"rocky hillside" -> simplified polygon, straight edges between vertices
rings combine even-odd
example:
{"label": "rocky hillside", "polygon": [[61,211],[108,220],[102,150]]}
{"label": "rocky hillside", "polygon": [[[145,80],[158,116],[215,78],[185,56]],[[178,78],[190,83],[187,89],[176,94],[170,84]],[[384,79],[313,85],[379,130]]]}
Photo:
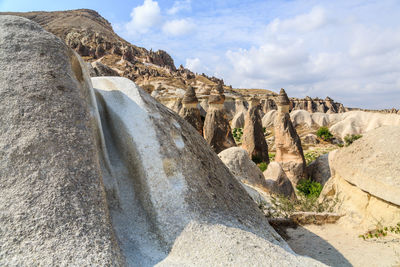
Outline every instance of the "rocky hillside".
{"label": "rocky hillside", "polygon": [[[117,75],[131,79],[150,93],[157,89],[157,94],[153,95],[156,99],[165,104],[173,100],[179,107],[179,100],[182,96],[182,92],[188,85],[192,85],[200,95],[207,95],[213,85],[223,81],[215,77],[210,77],[204,74],[196,74],[182,66],[176,67],[172,58],[167,52],[160,50],[154,51],[133,45],[120,37],[113,31],[111,24],[94,10],[80,9],[67,11],[14,13],[14,12],[0,13],[25,17],[38,23],[48,31],[58,36],[87,61],[93,64],[94,70],[91,76],[113,76]],[[230,86],[223,86],[230,101],[240,99],[246,100],[254,96],[261,99],[265,110],[276,109],[274,101],[275,92],[262,89],[234,89]],[[324,100],[307,98],[303,99],[291,99],[293,109],[303,109],[313,112],[321,112],[338,113],[346,111],[343,105],[334,101],[328,97]]]}

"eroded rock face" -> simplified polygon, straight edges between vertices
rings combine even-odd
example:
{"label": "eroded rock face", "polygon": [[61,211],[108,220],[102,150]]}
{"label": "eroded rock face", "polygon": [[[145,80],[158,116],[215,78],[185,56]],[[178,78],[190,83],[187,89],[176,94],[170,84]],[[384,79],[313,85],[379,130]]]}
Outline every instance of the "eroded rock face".
{"label": "eroded rock face", "polygon": [[98,61],[96,61],[91,63],[92,66],[94,71],[94,75],[92,75],[92,77],[103,76],[120,76],[118,72],[111,68],[106,65],[105,65]]}
{"label": "eroded rock face", "polygon": [[45,31],[37,24],[24,18],[9,16],[0,16],[0,181],[0,266],[43,266],[68,265],[83,266],[88,265],[115,266],[124,265],[111,225],[103,185],[100,165],[101,157],[100,135],[98,130],[97,111],[85,66],[71,50],[57,37]]}
{"label": "eroded rock face", "polygon": [[208,108],[207,113],[204,124],[204,137],[207,142],[213,149],[217,154],[225,149],[236,146],[226,114],[223,103],[224,103],[225,97],[223,93],[222,85],[220,84],[212,91],[208,101]]}
{"label": "eroded rock face", "polygon": [[[115,227],[123,251],[131,265],[181,266],[186,265],[240,265],[244,263],[251,265],[264,264],[276,265],[283,262],[293,265],[320,265],[315,261],[292,254],[286,244],[269,225],[257,206],[243,188],[201,136],[180,117],[156,101],[128,79],[117,77],[98,77],[92,79],[99,100],[104,126],[108,151],[115,154],[111,157],[111,169],[118,180],[115,191],[119,206],[111,211]],[[257,247],[248,247],[255,242]]]}
{"label": "eroded rock face", "polygon": [[282,89],[276,101],[278,106],[277,114],[274,121],[276,154],[275,161],[280,163],[286,174],[294,186],[296,186],[298,181],[304,177],[305,165],[305,161],[300,139],[291,121],[289,113],[289,100],[285,91]]}
{"label": "eroded rock face", "polygon": [[360,139],[356,141],[351,145],[341,149],[329,157],[330,172],[332,177],[327,182],[321,195],[326,198],[334,198],[338,197],[341,203],[339,207],[339,211],[346,214],[345,220],[350,223],[367,229],[373,227],[378,221],[383,225],[395,225],[400,219],[400,170],[397,159],[400,155],[399,147],[400,133],[400,127],[396,126],[385,126],[371,131],[367,133]]}
{"label": "eroded rock face", "polygon": [[187,121],[198,131],[200,135],[203,135],[203,123],[201,119],[200,112],[200,111],[197,106],[198,102],[194,88],[191,86],[189,86],[182,100],[182,107],[179,112],[179,115]]}
{"label": "eroded rock face", "polygon": [[242,146],[248,153],[251,158],[257,161],[269,163],[268,146],[264,136],[260,114],[260,107],[258,99],[252,99],[250,106],[245,118],[245,122],[242,139]]}

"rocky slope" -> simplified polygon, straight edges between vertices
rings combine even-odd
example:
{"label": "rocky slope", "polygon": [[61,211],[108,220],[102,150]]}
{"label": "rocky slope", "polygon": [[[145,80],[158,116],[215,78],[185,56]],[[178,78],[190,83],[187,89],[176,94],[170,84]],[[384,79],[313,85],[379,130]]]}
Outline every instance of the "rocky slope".
{"label": "rocky slope", "polygon": [[0,144],[0,266],[7,266],[193,266],[254,266],[262,264],[268,266],[324,266],[313,259],[296,255],[275,231],[243,188],[194,128],[176,114],[156,101],[130,80],[122,77],[98,77],[91,80],[83,60],[60,40],[30,20],[13,16],[0,16]]}
{"label": "rocky slope", "polygon": [[[153,96],[160,102],[179,112],[184,91],[188,84],[193,86],[199,96],[206,99],[210,90],[210,86],[216,85],[220,79],[202,74],[196,74],[180,65],[177,69],[173,60],[167,52],[161,50],[157,51],[148,50],[131,44],[118,36],[113,30],[110,23],[95,11],[86,9],[51,12],[33,12],[21,13],[9,12],[0,14],[8,14],[26,17],[38,23],[45,29],[61,38],[65,42],[88,62],[99,62],[112,69],[112,75],[117,73],[121,76],[128,78],[144,88],[149,93],[156,91]],[[269,90],[253,89],[233,89],[229,86],[224,86],[227,99],[225,105],[234,113],[233,105],[236,99],[244,98],[246,106],[248,98],[257,97],[262,101],[264,113],[277,107],[274,101],[275,93]],[[328,97],[324,100],[308,97],[304,99],[291,99],[291,109],[303,109],[313,112],[320,112],[337,113],[346,111],[343,105],[334,101]],[[110,76],[110,74],[99,73],[93,72],[93,76]],[[206,101],[203,106],[207,105]]]}

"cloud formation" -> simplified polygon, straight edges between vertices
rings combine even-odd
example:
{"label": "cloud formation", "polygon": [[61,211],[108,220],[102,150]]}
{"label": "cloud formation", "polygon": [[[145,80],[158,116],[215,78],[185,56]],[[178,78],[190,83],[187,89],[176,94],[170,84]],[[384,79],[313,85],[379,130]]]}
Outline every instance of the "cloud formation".
{"label": "cloud formation", "polygon": [[[145,27],[147,31],[140,39],[130,40],[135,44],[150,48],[167,50],[173,57],[177,65],[184,64],[193,71],[223,78],[226,83],[238,88],[262,88],[276,90],[284,86],[291,96],[303,97],[307,95],[323,98],[328,95],[348,106],[371,108],[388,108],[394,106],[400,108],[400,24],[398,18],[400,8],[394,0],[347,1],[309,0],[306,5],[305,0],[282,1],[268,1],[254,0],[244,3],[238,0],[209,2],[205,3],[180,0],[164,4],[157,14],[162,18],[154,25]],[[146,0],[143,5],[150,3],[154,6],[158,2]]]}
{"label": "cloud formation", "polygon": [[157,1],[148,0],[144,0],[143,5],[138,6],[133,9],[130,15],[132,20],[125,25],[127,32],[132,34],[136,33],[140,33],[142,34],[148,32],[151,28],[159,23],[162,20],[160,8]]}

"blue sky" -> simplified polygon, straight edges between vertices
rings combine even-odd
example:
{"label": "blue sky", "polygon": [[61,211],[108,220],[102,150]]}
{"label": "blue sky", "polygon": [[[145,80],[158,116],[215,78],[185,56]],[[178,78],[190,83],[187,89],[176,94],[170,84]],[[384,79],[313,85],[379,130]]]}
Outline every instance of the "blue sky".
{"label": "blue sky", "polygon": [[400,2],[396,0],[298,0],[250,1],[226,0],[204,1],[186,0],[96,1],[0,0],[0,11],[62,10],[81,8],[94,9],[111,22],[116,32],[124,38],[136,45],[155,50],[162,49],[168,52],[174,59],[177,66],[181,64],[196,72],[216,76],[224,79],[225,83],[240,88],[264,88],[277,91],[281,87],[285,88],[290,96],[305,97],[306,95],[324,98],[328,95],[347,106],[370,108],[400,108]]}

